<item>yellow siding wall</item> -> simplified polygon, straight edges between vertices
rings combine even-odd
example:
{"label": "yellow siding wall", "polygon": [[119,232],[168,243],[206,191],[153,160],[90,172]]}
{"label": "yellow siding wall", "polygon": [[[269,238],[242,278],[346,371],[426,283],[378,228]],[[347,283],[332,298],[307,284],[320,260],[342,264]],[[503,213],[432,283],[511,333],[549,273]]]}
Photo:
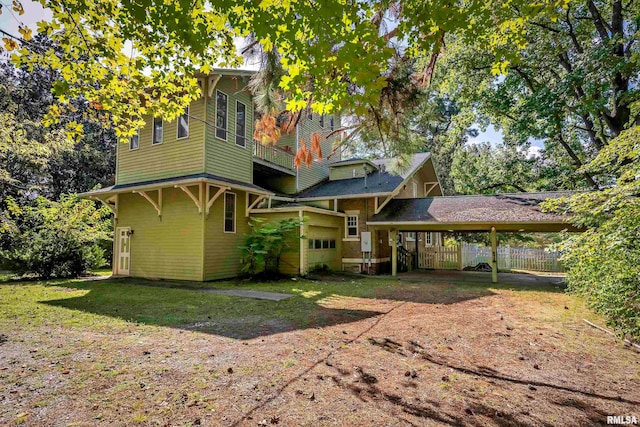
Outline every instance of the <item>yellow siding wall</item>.
{"label": "yellow siding wall", "polygon": [[[342,166],[335,166],[330,168],[330,180],[338,180],[364,177],[365,173],[365,168],[363,162],[358,164],[354,164]],[[372,166],[367,164],[366,166],[368,171],[370,172],[373,170]],[[355,169],[355,175],[353,174]]]}
{"label": "yellow siding wall", "polygon": [[[139,146],[138,150],[129,150],[129,143],[119,144],[117,156],[116,184],[123,184],[199,173],[203,172],[204,139],[205,125],[199,120],[189,119],[189,137],[177,140],[177,120],[163,123],[163,144],[151,145],[152,135],[153,119],[150,115],[145,117],[146,125],[140,130]],[[190,106],[189,114],[194,117],[204,118],[204,100],[202,98],[193,102]]]}
{"label": "yellow siding wall", "polygon": [[[253,104],[251,96],[246,87],[248,81],[246,77],[236,76],[223,76],[218,82],[209,99],[207,109],[207,120],[211,125],[206,128],[206,172],[223,177],[237,180],[243,182],[252,183],[253,177]],[[216,90],[219,90],[227,95],[228,104],[227,109],[227,141],[216,138],[214,126],[216,122]],[[235,142],[236,130],[236,99],[246,105],[246,147],[237,146]]]}
{"label": "yellow siding wall", "polygon": [[204,219],[204,280],[212,280],[234,277],[240,275],[241,246],[243,246],[250,231],[248,223],[248,219],[245,215],[246,209],[246,193],[238,190],[228,191],[236,194],[236,233],[224,233],[224,195],[220,196],[211,207],[209,217]]}
{"label": "yellow siding wall", "polygon": [[318,237],[325,238],[331,235],[335,235],[336,243],[336,250],[308,250],[308,240],[304,240],[303,244],[304,264],[304,271],[308,272],[315,267],[325,264],[334,270],[340,270],[341,266],[342,250],[342,236],[344,232],[344,217],[332,215],[327,215],[309,212],[303,212],[305,220],[305,237],[310,238]]}
{"label": "yellow siding wall", "polygon": [[[134,233],[131,237],[131,264],[130,275],[134,277],[157,278],[185,280],[202,280],[202,221],[196,206],[188,196],[179,189],[165,188],[163,192],[163,207],[162,218],[158,217],[155,208],[139,194],[120,194],[118,204],[119,208],[118,227],[130,227]],[[156,199],[156,192],[148,192],[150,196]]]}
{"label": "yellow siding wall", "polygon": [[[398,198],[413,198],[413,183],[418,184],[418,192],[417,197],[420,198],[425,197],[424,190],[424,184],[428,182],[435,182],[437,179],[431,158],[425,162],[425,163],[421,169],[417,171],[411,179],[407,181],[406,187],[395,197]],[[442,194],[439,186],[432,190],[429,196],[441,196]]]}

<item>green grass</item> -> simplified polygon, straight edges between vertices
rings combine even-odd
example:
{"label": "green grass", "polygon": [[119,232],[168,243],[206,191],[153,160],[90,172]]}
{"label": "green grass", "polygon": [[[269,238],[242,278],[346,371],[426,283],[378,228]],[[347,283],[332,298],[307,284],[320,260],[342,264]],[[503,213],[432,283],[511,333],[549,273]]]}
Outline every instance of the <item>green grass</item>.
{"label": "green grass", "polygon": [[[274,330],[285,330],[352,321],[379,314],[378,312],[362,310],[335,310],[323,307],[318,302],[335,295],[351,297],[374,297],[377,290],[388,285],[389,281],[370,279],[347,282],[317,282],[305,280],[287,280],[263,283],[237,282],[187,283],[125,279],[108,279],[96,281],[64,280],[34,281],[11,281],[0,282],[0,324],[4,323],[8,326],[20,319],[29,319],[28,325],[35,328],[43,326],[80,327],[88,326],[94,329],[125,328],[131,323],[194,329],[239,338],[248,338],[260,333],[269,333],[268,328],[261,331],[258,325],[268,323]],[[290,293],[295,296],[278,302],[228,296],[205,291],[209,288],[244,289]]]}

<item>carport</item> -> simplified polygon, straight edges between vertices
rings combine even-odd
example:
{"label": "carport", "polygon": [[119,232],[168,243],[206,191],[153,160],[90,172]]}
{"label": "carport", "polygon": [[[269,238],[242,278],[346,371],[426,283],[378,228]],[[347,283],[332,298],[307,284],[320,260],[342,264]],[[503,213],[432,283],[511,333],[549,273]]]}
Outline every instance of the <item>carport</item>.
{"label": "carport", "polygon": [[567,217],[556,213],[543,212],[540,205],[546,199],[570,196],[570,192],[542,192],[538,193],[517,193],[492,195],[448,196],[407,199],[393,199],[382,210],[367,221],[368,226],[375,229],[388,231],[392,245],[392,275],[396,277],[398,269],[398,232],[483,232],[490,233],[492,250],[492,282],[498,282],[498,270],[497,233],[520,232],[553,232],[566,231],[575,232],[582,231],[569,223]]}

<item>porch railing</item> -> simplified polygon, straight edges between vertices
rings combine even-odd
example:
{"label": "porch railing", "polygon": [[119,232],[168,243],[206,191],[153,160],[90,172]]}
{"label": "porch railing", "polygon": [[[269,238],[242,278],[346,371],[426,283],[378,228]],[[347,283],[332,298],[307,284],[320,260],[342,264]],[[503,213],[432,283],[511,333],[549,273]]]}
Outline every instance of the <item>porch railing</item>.
{"label": "porch railing", "polygon": [[264,161],[281,167],[293,171],[295,170],[294,163],[294,154],[275,146],[261,144],[259,141],[253,140],[253,152],[254,158],[260,159]]}

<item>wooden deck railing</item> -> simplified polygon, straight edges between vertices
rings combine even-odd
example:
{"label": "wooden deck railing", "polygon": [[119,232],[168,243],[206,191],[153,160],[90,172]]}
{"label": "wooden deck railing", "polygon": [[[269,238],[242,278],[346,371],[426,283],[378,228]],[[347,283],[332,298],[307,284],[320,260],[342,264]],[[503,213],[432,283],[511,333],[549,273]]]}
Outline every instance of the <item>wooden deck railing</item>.
{"label": "wooden deck railing", "polygon": [[293,171],[295,170],[294,163],[294,157],[293,153],[284,150],[278,147],[269,145],[262,145],[259,141],[253,140],[253,151],[254,157],[281,167]]}

